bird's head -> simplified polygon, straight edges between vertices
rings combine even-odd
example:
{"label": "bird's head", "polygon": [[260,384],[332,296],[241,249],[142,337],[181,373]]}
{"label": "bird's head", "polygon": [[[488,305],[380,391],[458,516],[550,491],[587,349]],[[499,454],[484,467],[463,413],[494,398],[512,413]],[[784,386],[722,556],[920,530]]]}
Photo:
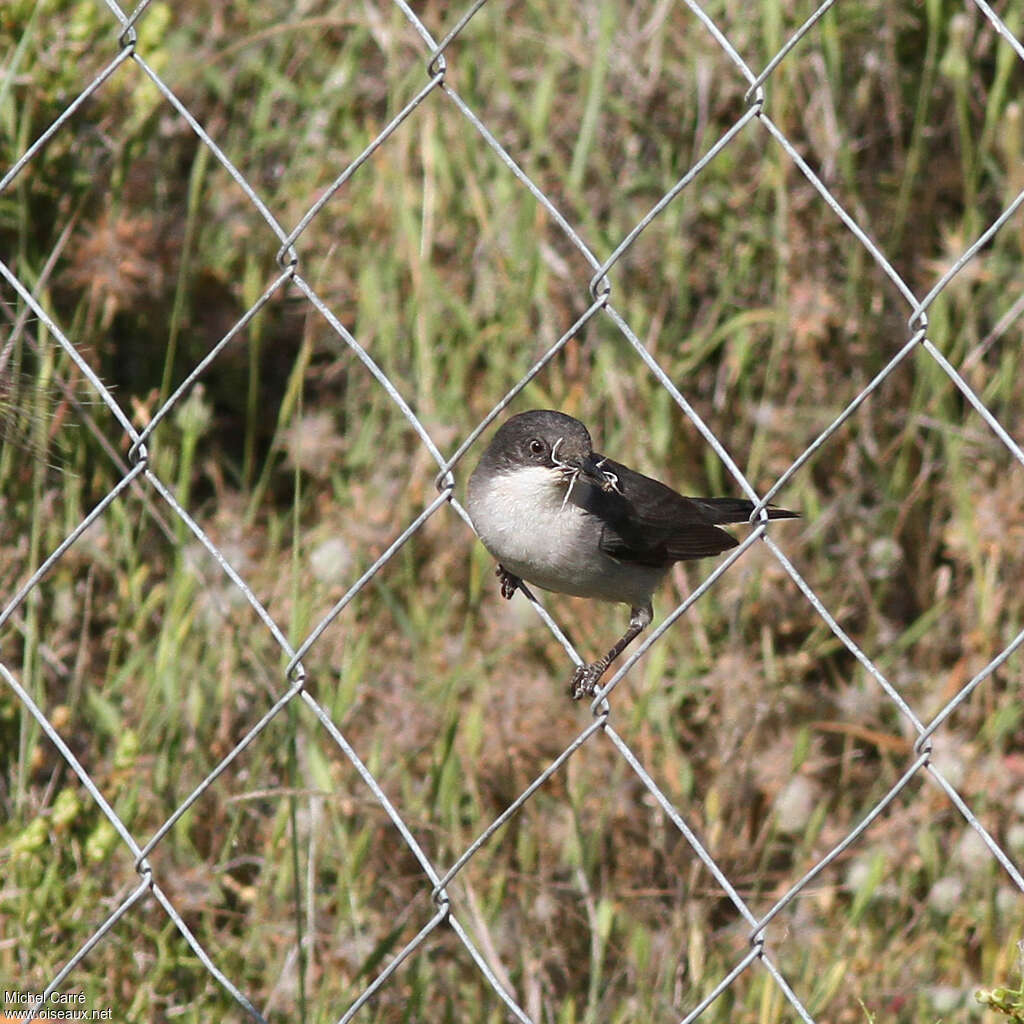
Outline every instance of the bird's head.
{"label": "bird's head", "polygon": [[610,489],[609,474],[601,469],[602,458],[594,453],[591,438],[585,426],[574,418],[554,410],[532,410],[515,416],[506,421],[494,436],[483,458],[494,472],[511,472],[519,469],[538,467],[551,470],[553,482],[564,484],[572,480],[581,479],[605,489]]}

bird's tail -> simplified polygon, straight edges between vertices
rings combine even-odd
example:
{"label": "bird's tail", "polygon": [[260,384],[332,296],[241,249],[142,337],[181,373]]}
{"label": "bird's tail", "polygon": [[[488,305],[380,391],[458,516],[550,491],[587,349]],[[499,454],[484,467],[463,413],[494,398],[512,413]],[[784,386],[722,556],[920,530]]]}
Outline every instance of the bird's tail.
{"label": "bird's tail", "polygon": [[[751,501],[744,499],[720,497],[716,498],[691,498],[707,516],[710,522],[717,525],[743,523],[749,520],[755,506]],[[800,514],[776,506],[769,505],[767,509],[768,519],[779,519],[798,518]]]}

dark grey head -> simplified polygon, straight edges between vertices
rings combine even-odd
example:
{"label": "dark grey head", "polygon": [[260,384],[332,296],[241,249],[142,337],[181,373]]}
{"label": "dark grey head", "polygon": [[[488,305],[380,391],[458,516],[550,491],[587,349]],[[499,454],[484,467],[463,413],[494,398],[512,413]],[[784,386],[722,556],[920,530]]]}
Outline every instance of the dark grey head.
{"label": "dark grey head", "polygon": [[482,471],[487,474],[504,473],[528,466],[537,466],[563,470],[567,473],[591,470],[593,463],[593,450],[591,438],[585,426],[575,418],[553,410],[532,410],[517,415],[506,421],[496,433],[481,459],[477,472]]}

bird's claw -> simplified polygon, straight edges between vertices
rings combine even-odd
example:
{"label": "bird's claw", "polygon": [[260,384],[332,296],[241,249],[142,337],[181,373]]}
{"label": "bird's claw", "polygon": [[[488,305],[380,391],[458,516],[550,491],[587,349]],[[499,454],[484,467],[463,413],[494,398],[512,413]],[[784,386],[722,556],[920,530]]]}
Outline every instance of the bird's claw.
{"label": "bird's claw", "polygon": [[521,584],[521,579],[513,574],[507,571],[503,566],[499,564],[494,572],[499,579],[501,596],[506,600],[510,600]]}
{"label": "bird's claw", "polygon": [[569,687],[569,695],[575,701],[593,695],[597,688],[599,680],[608,666],[598,662],[577,667],[573,674]]}

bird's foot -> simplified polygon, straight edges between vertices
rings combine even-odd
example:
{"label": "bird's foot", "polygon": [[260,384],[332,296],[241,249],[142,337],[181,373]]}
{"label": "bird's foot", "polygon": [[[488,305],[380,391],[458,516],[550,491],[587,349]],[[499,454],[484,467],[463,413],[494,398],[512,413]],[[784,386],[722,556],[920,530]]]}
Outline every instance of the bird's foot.
{"label": "bird's foot", "polygon": [[503,566],[499,564],[496,569],[495,573],[499,579],[501,596],[509,601],[521,584],[521,579],[513,574],[507,571]]}
{"label": "bird's foot", "polygon": [[571,698],[576,701],[593,695],[598,687],[598,683],[608,666],[607,662],[599,661],[594,663],[577,667],[573,674],[568,691]]}

